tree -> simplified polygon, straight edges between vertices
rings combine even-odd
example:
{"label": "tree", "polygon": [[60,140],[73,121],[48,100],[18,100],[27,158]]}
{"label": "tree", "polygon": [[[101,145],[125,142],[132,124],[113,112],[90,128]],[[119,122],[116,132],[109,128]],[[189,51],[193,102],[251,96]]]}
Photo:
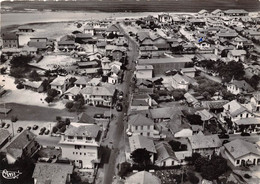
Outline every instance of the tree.
{"label": "tree", "polygon": [[11,60],[10,63],[12,68],[13,67],[23,67],[27,66],[28,63],[32,60],[32,56],[26,55],[28,56],[22,55],[18,56],[14,56]]}
{"label": "tree", "polygon": [[26,72],[26,69],[21,67],[14,67],[16,68],[12,67],[11,66],[10,72],[10,76],[12,76],[16,78],[22,78],[26,75],[23,74]]}
{"label": "tree", "polygon": [[207,159],[204,157],[201,156],[197,158],[194,163],[195,169],[197,172],[201,172],[202,171],[202,167],[208,163],[208,159]]}
{"label": "tree", "polygon": [[179,151],[180,149],[181,143],[178,141],[172,140],[170,141],[169,142],[170,147],[171,146],[173,151]]}
{"label": "tree", "polygon": [[203,121],[202,121],[200,116],[198,115],[194,115],[196,114],[192,115],[187,115],[186,119],[187,117],[187,120],[191,123],[189,124],[196,125],[203,125]]}
{"label": "tree", "polygon": [[53,102],[53,97],[49,96],[48,95],[45,99],[45,100],[48,104],[52,102]]}
{"label": "tree", "polygon": [[21,83],[18,83],[16,86],[17,89],[23,89],[24,87],[25,86]]}
{"label": "tree", "polygon": [[188,179],[192,184],[196,184],[199,183],[200,180],[199,179],[194,173],[190,172],[187,173]]}
{"label": "tree", "polygon": [[73,108],[74,104],[72,101],[68,101],[70,102],[67,102],[65,106],[69,111]]}
{"label": "tree", "polygon": [[5,74],[7,69],[8,68],[4,67],[0,69],[0,73],[3,74]]}
{"label": "tree", "polygon": [[233,77],[238,80],[242,79],[245,73],[243,64],[240,62],[239,62],[232,61],[227,64],[223,65],[218,68],[218,72],[220,76],[222,76],[228,83],[232,78]]}
{"label": "tree", "polygon": [[176,90],[173,90],[171,94],[176,101],[183,99],[184,99],[185,90],[178,89],[174,89]]}
{"label": "tree", "polygon": [[75,102],[74,105],[77,110],[82,109],[85,103],[85,102],[84,98],[82,94],[77,94],[74,99]]}
{"label": "tree", "polygon": [[256,75],[255,75],[253,75],[247,82],[255,89],[257,89],[258,83],[259,85],[260,77]]}
{"label": "tree", "polygon": [[58,95],[58,91],[55,89],[49,89],[47,92],[47,96],[50,97],[54,98]]}
{"label": "tree", "polygon": [[58,129],[55,125],[52,130],[52,131],[54,134],[57,133]]}
{"label": "tree", "polygon": [[14,116],[11,117],[11,121],[14,122],[18,121],[18,120],[17,116],[12,115]]}
{"label": "tree", "polygon": [[124,178],[130,170],[131,168],[131,164],[127,162],[122,162],[124,163],[118,164],[118,175],[122,178]]}
{"label": "tree", "polygon": [[144,148],[139,148],[141,149],[137,149],[131,153],[130,158],[136,163],[140,166],[148,166],[146,165],[150,164],[151,160],[150,159],[151,156],[149,152]]}
{"label": "tree", "polygon": [[43,88],[43,92],[44,91],[48,90],[50,86],[49,85],[49,80],[45,79],[46,80],[43,80],[42,84]]}
{"label": "tree", "polygon": [[33,81],[40,81],[41,79],[40,75],[38,74],[36,70],[33,70],[29,75],[30,80]]}

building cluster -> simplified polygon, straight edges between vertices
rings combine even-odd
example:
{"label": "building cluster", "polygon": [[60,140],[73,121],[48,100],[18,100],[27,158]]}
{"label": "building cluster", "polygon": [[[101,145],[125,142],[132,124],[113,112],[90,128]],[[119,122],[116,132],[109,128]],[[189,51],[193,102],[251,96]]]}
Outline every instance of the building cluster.
{"label": "building cluster", "polygon": [[[35,33],[37,29],[25,26],[19,27],[17,32],[7,33],[2,34],[3,42],[2,54],[9,59],[23,55],[28,55],[34,58],[33,63],[29,63],[32,68],[36,66],[48,76],[48,88],[57,91],[59,99],[65,102],[73,102],[83,96],[84,105],[114,108],[124,103],[117,98],[120,93],[118,86],[124,81],[125,70],[129,70],[129,52],[134,49],[129,45],[130,41],[138,47],[139,57],[134,63],[134,76],[130,79],[133,84],[133,89],[129,93],[129,101],[125,100],[129,105],[123,122],[118,123],[124,123],[124,161],[134,166],[133,154],[138,150],[145,150],[150,156],[150,166],[159,170],[191,164],[187,160],[196,153],[209,159],[214,155],[222,156],[236,168],[260,165],[260,144],[254,139],[244,139],[249,136],[254,137],[260,133],[260,96],[258,84],[252,86],[252,80],[260,77],[260,45],[260,16],[252,18],[246,10],[232,9],[223,11],[218,9],[212,12],[202,10],[196,14],[161,14],[157,17],[151,16],[135,19],[129,19],[116,23],[110,19],[86,22],[82,29],[74,31],[71,35],[64,35],[58,40],[42,37],[31,37],[27,44],[22,46],[19,43],[19,36],[23,34],[29,35]],[[61,151],[60,156],[51,162],[37,162],[32,176],[35,183],[65,183],[70,182],[72,173],[76,170],[82,173],[91,171],[93,174],[102,162],[101,142],[107,129],[103,123],[99,124],[89,115],[82,113],[61,132],[57,134],[60,138],[58,145]],[[0,150],[4,153],[9,164],[26,157],[32,158],[42,147],[36,140],[36,135],[29,130],[25,130],[13,137],[6,129],[0,129]],[[230,63],[241,63],[246,76],[239,79],[232,75],[229,82],[224,81],[220,73],[207,66],[207,62],[214,62],[214,65],[222,65]],[[54,54],[68,56],[77,61],[69,66],[61,66],[57,64],[56,68],[42,68],[38,65],[44,58]],[[142,183],[161,183],[160,179],[145,170],[128,175],[124,180],[125,184]],[[45,76],[41,75],[41,80],[36,82],[27,79],[21,83],[25,89],[37,92],[46,92],[44,85]],[[207,94],[198,92],[201,86],[205,87]],[[211,81],[208,87],[202,84],[207,81]],[[103,114],[102,117],[112,117]],[[211,86],[218,86],[209,90]]]}

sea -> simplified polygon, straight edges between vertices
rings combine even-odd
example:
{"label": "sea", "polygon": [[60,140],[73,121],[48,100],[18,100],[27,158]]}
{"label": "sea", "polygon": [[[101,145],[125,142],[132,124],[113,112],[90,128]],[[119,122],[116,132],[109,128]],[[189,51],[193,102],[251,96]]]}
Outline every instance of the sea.
{"label": "sea", "polygon": [[110,18],[146,16],[155,12],[189,12],[193,13],[204,9],[211,11],[218,9],[226,10],[227,9],[244,9],[251,12],[256,12],[260,11],[260,0],[99,0],[61,1],[54,1],[50,0],[40,1],[24,1],[14,0],[14,2],[8,1],[1,2],[1,21],[0,23],[2,28],[6,26],[31,23],[44,22],[69,21]]}

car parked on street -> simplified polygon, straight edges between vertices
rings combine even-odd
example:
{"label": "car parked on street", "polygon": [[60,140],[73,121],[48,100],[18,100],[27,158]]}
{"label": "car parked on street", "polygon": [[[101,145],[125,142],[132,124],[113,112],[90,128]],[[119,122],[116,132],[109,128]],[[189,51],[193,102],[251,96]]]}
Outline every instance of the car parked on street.
{"label": "car parked on street", "polygon": [[31,130],[31,127],[29,126],[28,125],[26,129],[28,130]]}
{"label": "car parked on street", "polygon": [[10,127],[10,124],[7,123],[4,127],[6,129]]}
{"label": "car parked on street", "polygon": [[250,133],[244,132],[243,133],[242,131],[241,136],[250,136]]}
{"label": "car parked on street", "polygon": [[104,118],[104,114],[94,114],[94,118],[99,119],[103,119]]}
{"label": "car parked on street", "polygon": [[227,134],[221,134],[217,136],[221,139],[229,139],[229,135]]}
{"label": "car parked on street", "polygon": [[45,132],[45,135],[48,135],[50,132],[51,131],[47,129]]}
{"label": "car parked on street", "polygon": [[24,128],[20,127],[17,129],[17,133],[19,133],[23,131],[23,129]]}
{"label": "car parked on street", "polygon": [[6,124],[7,123],[3,122],[0,124],[0,128],[4,128],[4,127]]}
{"label": "car parked on street", "polygon": [[32,129],[35,130],[39,129],[38,128],[38,125],[34,125]]}

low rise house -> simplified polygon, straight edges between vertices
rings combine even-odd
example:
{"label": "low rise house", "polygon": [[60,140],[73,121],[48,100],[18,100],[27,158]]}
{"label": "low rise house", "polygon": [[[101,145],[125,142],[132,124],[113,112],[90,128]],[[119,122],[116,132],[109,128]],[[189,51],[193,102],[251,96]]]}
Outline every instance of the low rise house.
{"label": "low rise house", "polygon": [[245,61],[246,51],[244,50],[230,50],[227,55],[228,59],[229,58],[232,62],[233,60],[237,62],[240,61],[244,62]]}
{"label": "low rise house", "polygon": [[222,144],[218,136],[219,135],[204,135],[204,134],[200,132],[199,134],[188,137],[189,143],[191,144],[192,152],[195,153],[199,153],[202,155],[211,157],[211,155],[215,153],[215,154],[219,155],[220,151],[220,146],[221,148]]}
{"label": "low rise house", "polygon": [[240,133],[244,132],[251,133],[255,133],[259,132],[260,128],[260,119],[258,118],[242,118],[244,119],[240,119],[233,122],[234,132],[235,133]]}
{"label": "low rise house", "polygon": [[38,162],[40,163],[36,163],[34,171],[32,177],[34,180],[34,184],[46,183],[65,184],[69,183],[71,180],[71,176],[73,172],[73,165],[68,164],[56,163],[44,163]]}
{"label": "low rise house", "polygon": [[119,35],[120,33],[120,29],[114,24],[112,25],[106,29],[106,33],[108,37],[109,35],[110,34],[114,34]]}
{"label": "low rise house", "polygon": [[225,149],[224,152],[231,163],[235,166],[241,166],[256,165],[260,165],[260,151],[256,144],[251,143],[241,139],[237,139],[223,145]]}
{"label": "low rise house", "polygon": [[17,34],[13,33],[4,33],[6,34],[2,34],[3,44],[3,48],[19,48],[19,36]]}
{"label": "low rise house", "polygon": [[40,146],[36,140],[35,141],[36,135],[34,134],[28,130],[23,130],[21,133],[12,138],[12,140],[5,145],[2,149],[1,151],[2,151],[6,153],[6,158],[8,163],[11,164],[15,163],[18,159],[23,159],[24,157],[28,157],[30,158],[38,152],[40,148]]}
{"label": "low rise house", "polygon": [[156,153],[157,153],[155,158],[155,165],[162,167],[166,167],[178,165],[181,165],[181,161],[176,157],[175,153],[172,149],[170,145],[166,142],[159,142],[159,143],[155,145]]}
{"label": "low rise house", "polygon": [[244,80],[238,81],[240,80],[231,80],[227,85],[227,91],[231,92],[231,93],[236,95],[241,94],[246,94],[251,93],[255,90],[250,86],[252,85],[250,85]]}
{"label": "low rise house", "polygon": [[127,131],[126,129],[128,135],[140,135],[152,138],[154,138],[158,137],[159,133],[159,131],[155,130],[155,128],[153,120],[141,114],[138,114],[130,116],[128,122],[128,126]]}
{"label": "low rise house", "polygon": [[90,25],[86,25],[84,28],[84,33],[87,34],[91,34],[89,35],[94,36],[95,32],[93,27]]}
{"label": "low rise house", "polygon": [[87,84],[91,79],[87,77],[80,77],[74,82],[74,86],[81,88],[81,89],[87,86]]}
{"label": "low rise house", "polygon": [[224,16],[224,12],[221,10],[219,9],[217,9],[212,12],[211,13],[213,16],[220,17]]}
{"label": "low rise house", "polygon": [[195,76],[196,69],[193,67],[191,68],[183,68],[180,70],[182,74],[192,78],[196,77]]}
{"label": "low rise house", "polygon": [[163,121],[170,121],[172,119],[176,118],[176,116],[182,117],[183,115],[183,114],[179,108],[177,107],[160,107],[162,108],[157,108],[151,109],[149,110],[151,115],[151,117],[154,121],[155,123],[159,123]]}
{"label": "low rise house", "polygon": [[251,103],[252,103],[254,107],[254,111],[256,112],[260,112],[260,93],[258,92],[252,95],[254,96],[251,98]]}
{"label": "low rise house", "polygon": [[81,89],[80,93],[84,96],[85,100],[85,103],[89,105],[91,104],[95,106],[106,106],[110,107],[112,104],[113,97],[115,92],[115,86],[111,85],[102,86],[86,86],[85,88]]}
{"label": "low rise house", "polygon": [[61,147],[62,153],[62,158],[66,158],[74,161],[74,165],[79,168],[89,168],[91,169],[95,167],[100,161],[100,155],[99,151],[100,143],[102,135],[102,131],[100,127],[98,125],[88,124],[89,125],[76,123],[77,124],[70,124],[66,131],[61,135],[61,139],[59,143]]}
{"label": "low rise house", "polygon": [[129,136],[130,153],[133,153],[135,150],[140,149],[146,149],[149,153],[151,155],[150,160],[151,158],[151,163],[154,163],[154,156],[156,153],[156,151],[153,140],[150,139],[144,136],[138,135],[134,135],[130,137]]}
{"label": "low rise house", "polygon": [[189,105],[191,105],[195,107],[199,107],[200,106],[200,102],[191,94],[188,92],[184,94],[184,97]]}
{"label": "low rise house", "polygon": [[224,15],[229,16],[247,16],[250,14],[248,12],[242,9],[231,9],[224,11]]}
{"label": "low rise house", "polygon": [[203,41],[199,41],[195,42],[195,46],[196,46],[201,50],[208,50],[212,47],[211,46],[210,42],[206,40],[201,40]]}
{"label": "low rise house", "polygon": [[18,26],[18,31],[21,32],[32,32],[36,31],[32,28],[28,26],[20,26],[19,28]]}
{"label": "low rise house", "polygon": [[135,173],[132,175],[126,178],[125,184],[138,184],[136,183],[141,184],[161,184],[161,182],[159,178],[150,173],[146,171],[141,171],[136,173]]}
{"label": "low rise house", "polygon": [[138,64],[141,65],[152,65],[153,67],[154,74],[155,76],[158,75],[163,74],[170,69],[174,69],[178,70],[185,67],[185,63],[189,63],[193,61],[190,58],[186,57],[177,57],[175,58],[168,58],[150,59],[139,59]]}
{"label": "low rise house", "polygon": [[220,120],[225,122],[225,120],[226,118],[232,121],[233,122],[237,120],[239,120],[245,118],[251,118],[256,116],[245,107],[240,104],[240,103],[236,101],[238,100],[234,100],[228,103],[223,106],[224,109],[220,116]]}
{"label": "low rise house", "polygon": [[75,86],[71,88],[70,88],[66,91],[64,93],[64,98],[72,101],[76,95],[80,94],[81,88],[76,86]]}
{"label": "low rise house", "polygon": [[198,16],[203,17],[210,15],[209,14],[209,12],[207,10],[203,9],[204,10],[200,10],[198,13]]}
{"label": "low rise house", "polygon": [[42,81],[38,82],[34,81],[34,82],[29,81],[25,81],[23,84],[24,88],[27,89],[37,92],[39,92],[39,93],[44,91],[44,88],[42,84]]}
{"label": "low rise house", "polygon": [[1,128],[0,129],[0,151],[1,149],[11,138],[11,134],[8,130]]}
{"label": "low rise house", "polygon": [[166,13],[162,14],[159,14],[158,17],[158,21],[163,24],[172,24],[172,20],[173,20],[172,16],[171,16],[168,14],[164,14]]}
{"label": "low rise house", "polygon": [[152,78],[153,74],[153,66],[151,65],[136,65],[136,68],[135,75],[137,79],[148,79]]}
{"label": "low rise house", "polygon": [[50,83],[51,89],[54,89],[58,91],[60,93],[58,94],[63,94],[67,89],[67,85],[68,81],[67,83],[67,78],[62,76],[59,76],[56,78]]}
{"label": "low rise house", "polygon": [[54,40],[49,39],[45,37],[32,37],[28,43],[28,46],[31,47],[37,48],[37,49],[38,52],[43,51],[41,52],[46,51],[52,51],[54,47]]}
{"label": "low rise house", "polygon": [[76,48],[75,41],[73,40],[60,40],[62,41],[58,41],[58,49],[62,51],[71,51],[75,49]]}
{"label": "low rise house", "polygon": [[188,76],[182,75],[181,75],[177,73],[178,74],[175,74],[172,78],[172,87],[175,89],[185,89],[183,90],[187,91],[190,83],[187,77]]}

